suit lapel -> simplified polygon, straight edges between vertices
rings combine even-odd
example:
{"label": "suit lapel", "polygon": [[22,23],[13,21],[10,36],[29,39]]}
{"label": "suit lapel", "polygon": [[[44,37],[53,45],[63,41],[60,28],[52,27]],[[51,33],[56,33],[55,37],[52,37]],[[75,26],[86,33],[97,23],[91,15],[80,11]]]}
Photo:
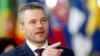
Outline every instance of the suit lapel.
{"label": "suit lapel", "polygon": [[35,56],[31,50],[27,45],[25,42],[21,47],[21,52],[22,54],[20,55],[25,56]]}
{"label": "suit lapel", "polygon": [[[19,56],[35,56],[33,52],[31,50],[26,43],[25,41],[24,45],[23,43],[21,47],[20,45],[20,52]],[[51,43],[48,43],[48,45],[51,45]]]}

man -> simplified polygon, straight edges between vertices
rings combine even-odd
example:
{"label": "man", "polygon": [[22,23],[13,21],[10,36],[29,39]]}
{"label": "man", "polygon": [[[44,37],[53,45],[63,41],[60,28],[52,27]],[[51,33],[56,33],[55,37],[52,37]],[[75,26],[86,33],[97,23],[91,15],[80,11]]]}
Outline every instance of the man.
{"label": "man", "polygon": [[[62,44],[59,42],[52,44],[48,43],[47,39],[48,35],[48,29],[49,31],[48,27],[49,29],[48,25],[48,21],[46,13],[44,7],[37,3],[30,3],[28,4],[27,4],[21,8],[20,13],[19,11],[20,22],[19,26],[21,30],[25,35],[26,39],[26,41],[23,45],[16,48],[6,53],[1,55],[2,56],[42,56],[40,55],[45,56],[74,56],[73,51],[70,49],[65,48],[60,46]],[[44,50],[40,52],[38,51],[37,53],[36,49],[40,49]],[[43,53],[41,55],[41,52]]]}

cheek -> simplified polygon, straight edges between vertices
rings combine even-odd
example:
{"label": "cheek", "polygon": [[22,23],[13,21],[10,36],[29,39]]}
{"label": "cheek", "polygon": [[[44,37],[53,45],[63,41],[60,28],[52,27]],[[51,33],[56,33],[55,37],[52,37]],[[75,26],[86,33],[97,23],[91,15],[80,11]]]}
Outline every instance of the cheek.
{"label": "cheek", "polygon": [[33,29],[29,28],[25,28],[25,34],[28,36],[32,36],[34,33]]}
{"label": "cheek", "polygon": [[43,23],[44,26],[48,27],[49,24],[47,20],[46,22]]}
{"label": "cheek", "polygon": [[24,31],[27,33],[31,33],[33,30],[33,28],[29,26],[25,26]]}
{"label": "cheek", "polygon": [[45,27],[48,31],[49,27],[48,22]]}
{"label": "cheek", "polygon": [[47,33],[49,31],[49,27],[48,24],[44,26],[44,29]]}

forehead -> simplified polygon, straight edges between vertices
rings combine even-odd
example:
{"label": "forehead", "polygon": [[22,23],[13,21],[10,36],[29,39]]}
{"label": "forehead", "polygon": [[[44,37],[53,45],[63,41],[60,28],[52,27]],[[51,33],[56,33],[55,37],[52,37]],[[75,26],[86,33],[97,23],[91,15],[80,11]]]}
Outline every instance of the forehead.
{"label": "forehead", "polygon": [[24,16],[28,18],[28,17],[31,18],[31,17],[34,18],[46,17],[46,14],[44,10],[40,9],[32,9],[28,10],[25,10]]}

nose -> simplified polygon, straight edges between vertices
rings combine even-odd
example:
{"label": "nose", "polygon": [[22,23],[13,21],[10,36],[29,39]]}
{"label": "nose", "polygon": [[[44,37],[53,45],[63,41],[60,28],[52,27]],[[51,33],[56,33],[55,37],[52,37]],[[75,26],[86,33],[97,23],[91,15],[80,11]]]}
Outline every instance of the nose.
{"label": "nose", "polygon": [[37,26],[36,24],[37,28],[42,28],[43,26],[41,22],[37,22]]}

